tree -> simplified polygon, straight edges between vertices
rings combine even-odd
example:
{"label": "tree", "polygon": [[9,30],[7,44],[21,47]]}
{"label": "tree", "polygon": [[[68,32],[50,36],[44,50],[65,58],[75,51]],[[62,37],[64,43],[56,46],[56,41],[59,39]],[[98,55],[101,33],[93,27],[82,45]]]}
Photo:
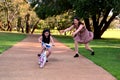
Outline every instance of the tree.
{"label": "tree", "polygon": [[19,15],[17,22],[17,31],[19,32],[21,28],[23,30],[20,32],[24,33],[24,29],[22,23],[22,19]]}
{"label": "tree", "polygon": [[28,12],[25,16],[26,28],[26,33],[29,33],[30,31],[30,24],[29,26],[30,14]]}
{"label": "tree", "polygon": [[[108,28],[110,24],[114,19],[120,12],[120,7],[119,9],[120,5],[120,0],[76,0],[71,4],[75,5],[73,7],[77,16],[79,16],[79,17],[84,19],[86,26],[88,29],[89,30],[91,30],[90,26],[93,26],[94,30],[94,38],[97,39],[101,38],[101,37],[103,34]],[[109,16],[109,14],[112,10],[113,14],[114,15]],[[90,20],[92,20],[92,23],[90,23]],[[90,25],[91,24],[93,25]]]}
{"label": "tree", "polygon": [[16,9],[18,9],[17,5],[14,5],[11,0],[5,0],[1,2],[0,5],[0,10],[2,14],[4,13],[3,17],[5,18],[3,19],[7,19],[5,21],[7,24],[7,31],[12,31],[12,23],[15,18],[15,17],[18,12],[18,10]]}
{"label": "tree", "polygon": [[[102,35],[108,28],[110,24],[114,19],[120,12],[120,7],[119,9],[120,5],[120,0],[36,0],[38,1],[34,0],[33,1],[31,5],[33,8],[36,4],[37,5],[37,9],[36,7],[35,11],[39,18],[44,19],[51,16],[58,15],[60,14],[68,11],[71,10],[75,13],[75,16],[77,16],[82,19],[83,19],[88,30],[91,30],[91,27],[93,27],[94,34],[94,38],[96,39],[100,39]],[[109,16],[109,14],[112,10],[113,14],[114,15]]]}
{"label": "tree", "polygon": [[0,30],[4,31],[6,30],[2,27],[2,23],[0,19]]}
{"label": "tree", "polygon": [[[28,1],[26,0],[3,0],[1,1],[0,2],[0,19],[2,23],[2,25],[6,25],[5,26],[1,26],[1,30],[5,29],[6,30],[12,30],[12,27],[14,29],[18,29],[19,26],[22,30],[22,32],[24,32],[24,28],[26,21],[27,23],[27,25],[31,25],[38,20],[38,18],[35,13],[30,7],[30,4],[26,2]],[[25,16],[28,12],[30,14],[30,18],[28,23],[26,19],[25,21]],[[21,20],[20,18],[21,16]]]}
{"label": "tree", "polygon": [[31,32],[32,35],[35,29],[36,29],[38,24],[40,20],[38,20],[33,26],[33,28]]}
{"label": "tree", "polygon": [[[36,7],[35,10],[35,11],[39,18],[44,19],[45,19],[52,16],[61,14],[62,13],[66,12],[71,8],[72,10],[72,5],[69,5],[71,4],[67,1],[69,0],[33,0],[31,5],[33,9],[35,7]],[[37,4],[37,8],[36,6]]]}

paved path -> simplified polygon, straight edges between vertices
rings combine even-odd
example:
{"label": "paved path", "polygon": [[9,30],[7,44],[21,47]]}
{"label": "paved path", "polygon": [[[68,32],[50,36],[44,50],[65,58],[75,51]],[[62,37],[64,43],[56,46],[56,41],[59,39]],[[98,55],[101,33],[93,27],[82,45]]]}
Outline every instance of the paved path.
{"label": "paved path", "polygon": [[0,56],[0,80],[117,80],[113,77],[107,72],[100,67],[94,64],[94,63],[82,56],[81,56],[78,58],[73,58],[74,52],[63,44],[56,41],[56,45],[57,46],[53,47],[54,53],[50,56],[49,61],[46,65],[44,69],[40,69],[37,63],[38,58],[36,56],[40,49],[40,46],[38,42],[37,41],[38,36],[34,36],[29,36],[21,42],[13,46],[13,47],[6,51],[1,55]]}

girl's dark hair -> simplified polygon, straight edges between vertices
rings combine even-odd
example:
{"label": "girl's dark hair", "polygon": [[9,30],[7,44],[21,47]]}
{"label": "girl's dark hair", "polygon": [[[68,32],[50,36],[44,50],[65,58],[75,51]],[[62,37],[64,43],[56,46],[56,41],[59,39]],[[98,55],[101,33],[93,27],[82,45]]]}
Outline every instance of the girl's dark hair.
{"label": "girl's dark hair", "polygon": [[[49,43],[50,41],[50,35],[51,37],[50,30],[48,29],[44,29],[42,33],[42,41],[45,43]],[[46,32],[48,32],[49,33],[48,38],[46,38],[45,33]]]}
{"label": "girl's dark hair", "polygon": [[[78,23],[78,27],[80,24],[84,25],[84,23],[82,23],[78,17],[75,17],[73,18],[79,21]],[[74,26],[74,23],[73,24]]]}

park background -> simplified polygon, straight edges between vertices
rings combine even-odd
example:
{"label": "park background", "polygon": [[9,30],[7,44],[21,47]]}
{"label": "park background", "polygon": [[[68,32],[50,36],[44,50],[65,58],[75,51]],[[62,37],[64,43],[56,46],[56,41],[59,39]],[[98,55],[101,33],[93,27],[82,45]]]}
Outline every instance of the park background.
{"label": "park background", "polygon": [[74,0],[76,1],[68,0],[18,0],[1,0],[0,3],[0,54],[9,48],[29,35],[36,34],[41,34],[42,30],[45,28],[50,28],[51,30],[52,35],[61,42],[63,43],[72,49],[74,49],[73,42],[73,38],[72,40],[71,34],[74,30],[73,31],[62,34],[61,31],[62,30],[68,27],[72,24],[72,19],[76,16],[80,18],[83,23],[84,21],[84,23],[89,31],[93,31],[95,36],[94,35],[94,40],[90,43],[91,47],[95,50],[96,55],[94,57],[90,56],[88,52],[84,50],[84,46],[80,44],[79,52],[80,50],[80,54],[88,58],[98,65],[102,67],[109,72],[119,80],[120,80],[120,51],[120,7],[120,0]]}

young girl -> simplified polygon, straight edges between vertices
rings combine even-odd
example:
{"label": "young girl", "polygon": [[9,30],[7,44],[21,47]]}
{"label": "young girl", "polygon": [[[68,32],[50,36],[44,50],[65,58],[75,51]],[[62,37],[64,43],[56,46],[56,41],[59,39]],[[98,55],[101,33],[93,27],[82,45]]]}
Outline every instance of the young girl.
{"label": "young girl", "polygon": [[[40,55],[43,51],[45,48],[45,46],[43,46],[43,43],[45,43],[49,44],[51,41],[52,45],[53,46],[54,46],[54,42],[52,37],[50,33],[50,30],[49,29],[45,29],[42,33],[42,36],[39,37],[38,40],[41,44],[41,49],[42,47],[40,54],[37,55],[40,56]],[[51,47],[46,49],[48,50],[47,58],[50,56],[51,52]],[[48,63],[48,60],[47,61]]]}
{"label": "young girl", "polygon": [[72,35],[74,39],[75,49],[75,53],[76,53],[74,57],[79,57],[78,50],[78,43],[85,44],[85,48],[91,52],[91,55],[95,55],[94,54],[93,48],[92,50],[89,46],[89,43],[92,39],[93,41],[93,33],[87,30],[83,23],[79,21],[79,19],[78,18],[74,18],[74,21],[72,25],[68,28],[64,30],[64,32],[72,30],[74,27],[76,29],[75,32],[72,33]]}

